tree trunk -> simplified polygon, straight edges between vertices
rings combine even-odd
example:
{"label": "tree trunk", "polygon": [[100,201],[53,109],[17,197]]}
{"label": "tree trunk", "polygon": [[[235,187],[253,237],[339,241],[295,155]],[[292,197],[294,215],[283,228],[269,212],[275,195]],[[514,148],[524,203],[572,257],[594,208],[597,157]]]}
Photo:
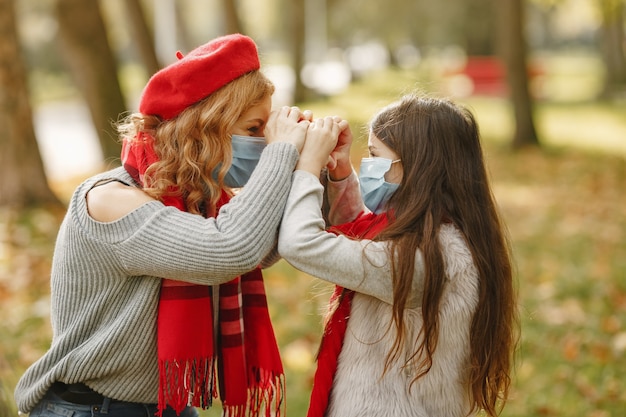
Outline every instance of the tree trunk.
{"label": "tree trunk", "polygon": [[290,12],[285,17],[289,23],[288,28],[287,38],[291,40],[289,47],[291,54],[292,60],[291,64],[293,68],[295,77],[294,96],[294,102],[299,103],[307,100],[309,95],[309,91],[302,81],[301,72],[305,64],[305,45],[306,41],[305,36],[306,32],[305,25],[305,0],[288,1],[288,5]]}
{"label": "tree trunk", "polygon": [[602,0],[600,5],[602,12],[603,19],[602,26],[602,48],[606,71],[604,87],[602,95],[607,98],[617,97],[621,94],[626,93],[626,59],[625,55],[626,41],[626,37],[624,29],[624,2],[620,0]]}
{"label": "tree trunk", "polygon": [[468,56],[487,56],[494,55],[495,51],[495,40],[492,35],[494,31],[495,19],[494,1],[501,1],[499,0],[471,0],[462,4],[465,9],[464,30],[464,36],[466,44],[466,51]]}
{"label": "tree trunk", "polygon": [[154,38],[146,20],[144,11],[141,4],[140,0],[126,0],[125,3],[130,23],[130,30],[135,40],[136,45],[144,67],[149,75],[156,73],[161,67],[154,46]]}
{"label": "tree trunk", "polygon": [[237,9],[236,7],[235,0],[223,0],[223,5],[225,21],[225,31],[230,34],[235,33],[244,33],[244,29],[237,13]]}
{"label": "tree trunk", "polygon": [[526,58],[527,50],[524,33],[524,7],[523,0],[498,0],[496,3],[498,19],[498,36],[500,53],[505,65],[514,113],[515,127],[512,143],[513,148],[529,146],[538,146],[539,142],[533,119],[533,105],[530,93]]}
{"label": "tree trunk", "polygon": [[97,0],[57,0],[56,14],[59,25],[59,33],[62,49],[71,72],[79,88],[83,93],[89,107],[94,125],[99,138],[105,161],[118,160],[121,148],[113,124],[126,109],[125,101],[119,84],[116,61],[108,41],[106,31]]}
{"label": "tree trunk", "polygon": [[16,25],[14,0],[0,0],[0,61],[0,120],[0,206],[24,207],[42,205],[62,206],[60,202],[48,185],[35,134],[32,118],[32,111],[29,99],[26,70],[21,55]]}

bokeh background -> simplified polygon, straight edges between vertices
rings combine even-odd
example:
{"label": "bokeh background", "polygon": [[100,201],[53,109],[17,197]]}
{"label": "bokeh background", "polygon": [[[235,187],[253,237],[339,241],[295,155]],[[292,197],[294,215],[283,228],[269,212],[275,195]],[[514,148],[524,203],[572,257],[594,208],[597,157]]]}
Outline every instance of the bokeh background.
{"label": "bokeh background", "polygon": [[[153,72],[174,60],[177,49],[184,53],[214,37],[231,32],[243,32],[257,40],[265,72],[277,84],[274,106],[295,104],[320,116],[336,114],[349,119],[356,138],[352,157],[356,167],[366,152],[366,123],[378,108],[411,91],[452,98],[473,110],[480,124],[493,188],[510,233],[515,260],[521,322],[521,335],[511,396],[502,416],[561,416],[626,417],[626,54],[625,0],[389,0],[382,2],[339,0],[0,0],[0,417],[17,415],[11,394],[22,372],[48,348],[51,336],[49,321],[49,273],[54,240],[71,192],[78,183],[91,174],[119,164],[119,146],[110,122],[135,109],[142,87]],[[331,287],[280,262],[265,272],[270,308],[287,373],[287,411],[291,417],[305,415],[321,330],[321,319]],[[219,404],[202,416],[221,415]]]}

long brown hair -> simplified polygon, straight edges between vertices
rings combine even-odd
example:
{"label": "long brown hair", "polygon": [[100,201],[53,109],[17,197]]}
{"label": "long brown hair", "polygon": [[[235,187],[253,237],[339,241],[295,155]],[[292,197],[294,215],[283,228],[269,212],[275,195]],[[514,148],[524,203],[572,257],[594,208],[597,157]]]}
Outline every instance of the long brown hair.
{"label": "long brown hair", "polygon": [[517,316],[510,251],[505,227],[501,221],[490,187],[481,147],[478,127],[474,117],[470,111],[447,100],[419,96],[413,93],[382,109],[373,119],[370,126],[373,134],[400,156],[402,162],[403,177],[398,189],[389,200],[387,208],[395,213],[389,226],[375,240],[390,240],[391,259],[396,259],[393,270],[393,318],[397,332],[396,339],[387,359],[387,365],[397,356],[405,338],[404,313],[413,280],[416,251],[422,251],[425,265],[424,289],[421,310],[423,318],[422,341],[412,357],[418,359],[418,372],[414,381],[429,372],[438,340],[439,326],[438,316],[440,303],[446,281],[442,252],[437,236],[443,223],[453,223],[463,235],[471,252],[479,277],[479,300],[470,328],[471,362],[469,373],[469,387],[472,409],[482,408],[491,416],[496,416],[507,398],[511,377],[512,354],[517,340],[516,329]]}
{"label": "long brown hair", "polygon": [[274,84],[258,70],[244,75],[227,84],[201,101],[185,109],[173,119],[163,120],[155,116],[133,114],[117,127],[121,137],[132,139],[141,131],[147,132],[154,137],[154,149],[160,160],[146,169],[144,191],[156,199],[175,193],[183,198],[188,212],[202,213],[204,204],[209,203],[208,212],[213,208],[219,199],[224,186],[223,179],[230,166],[232,152],[230,133],[233,127],[242,114],[252,107],[274,93]]}

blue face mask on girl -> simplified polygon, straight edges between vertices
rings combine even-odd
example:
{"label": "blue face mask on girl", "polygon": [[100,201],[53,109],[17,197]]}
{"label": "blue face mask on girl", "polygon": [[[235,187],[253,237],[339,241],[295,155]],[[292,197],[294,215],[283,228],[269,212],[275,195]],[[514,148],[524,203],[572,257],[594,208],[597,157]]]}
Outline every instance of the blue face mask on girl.
{"label": "blue face mask on girl", "polygon": [[257,137],[236,135],[232,135],[232,164],[225,176],[224,181],[227,186],[235,188],[244,186],[248,181],[251,175],[258,163],[262,152],[266,145],[265,137]]}
{"label": "blue face mask on girl", "polygon": [[385,206],[390,197],[398,189],[399,184],[386,182],[384,178],[385,173],[388,172],[392,164],[401,160],[392,160],[380,157],[362,158],[359,173],[360,188],[364,205],[375,214],[379,214],[385,210]]}

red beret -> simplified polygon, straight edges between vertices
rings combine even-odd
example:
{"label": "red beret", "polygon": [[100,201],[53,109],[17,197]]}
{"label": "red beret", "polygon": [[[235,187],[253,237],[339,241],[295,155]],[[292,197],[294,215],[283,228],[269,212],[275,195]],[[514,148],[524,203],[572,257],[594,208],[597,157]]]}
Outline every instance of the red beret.
{"label": "red beret", "polygon": [[179,113],[189,106],[203,99],[230,82],[245,74],[260,68],[260,64],[256,45],[252,39],[240,34],[233,34],[217,38],[193,50],[184,57],[180,52],[177,53],[178,61],[160,70],[151,77],[143,91],[139,105],[139,112],[148,115],[156,115],[166,120],[176,117]]}

